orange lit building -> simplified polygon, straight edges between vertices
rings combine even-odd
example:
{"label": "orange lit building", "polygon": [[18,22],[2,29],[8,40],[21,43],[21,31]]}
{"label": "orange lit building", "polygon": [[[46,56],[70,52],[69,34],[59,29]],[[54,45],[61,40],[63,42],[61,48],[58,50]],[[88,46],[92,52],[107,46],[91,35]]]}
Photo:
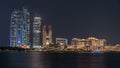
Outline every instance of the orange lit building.
{"label": "orange lit building", "polygon": [[42,43],[43,47],[47,47],[49,44],[52,44],[52,29],[50,25],[48,26],[48,30],[46,29],[46,25],[44,25],[42,31]]}
{"label": "orange lit building", "polygon": [[71,42],[71,45],[84,46],[102,46],[106,45],[106,40],[104,39],[100,39],[93,37],[89,37],[86,39],[73,38]]}

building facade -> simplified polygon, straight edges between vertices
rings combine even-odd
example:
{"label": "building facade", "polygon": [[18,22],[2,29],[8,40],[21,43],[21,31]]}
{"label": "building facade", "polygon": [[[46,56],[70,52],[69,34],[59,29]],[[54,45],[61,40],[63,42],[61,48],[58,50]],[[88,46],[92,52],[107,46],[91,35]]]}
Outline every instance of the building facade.
{"label": "building facade", "polygon": [[17,47],[21,45],[25,45],[30,46],[30,14],[26,8],[21,9],[23,10],[14,10],[11,15],[10,31],[10,47]]}
{"label": "building facade", "polygon": [[85,46],[87,43],[89,41],[85,39],[73,38],[71,42],[71,45],[81,46]]}
{"label": "building facade", "polygon": [[73,38],[71,42],[71,45],[84,46],[102,46],[106,45],[106,40],[104,39],[100,39],[93,37],[89,37],[86,39]]}
{"label": "building facade", "polygon": [[42,29],[42,46],[45,47],[46,47],[50,44],[52,44],[52,29],[50,25],[49,25],[47,30],[46,25],[44,25]]}
{"label": "building facade", "polygon": [[93,37],[88,37],[87,40],[89,40],[90,44],[88,45],[95,46],[99,46],[97,47],[102,46],[106,45],[106,40],[104,39],[100,39]]}
{"label": "building facade", "polygon": [[41,17],[34,17],[33,28],[33,48],[37,48],[41,47],[40,40],[40,36],[41,30],[40,32],[41,28],[40,30],[41,26]]}
{"label": "building facade", "polygon": [[56,38],[56,44],[63,45],[68,45],[68,39],[64,38]]}

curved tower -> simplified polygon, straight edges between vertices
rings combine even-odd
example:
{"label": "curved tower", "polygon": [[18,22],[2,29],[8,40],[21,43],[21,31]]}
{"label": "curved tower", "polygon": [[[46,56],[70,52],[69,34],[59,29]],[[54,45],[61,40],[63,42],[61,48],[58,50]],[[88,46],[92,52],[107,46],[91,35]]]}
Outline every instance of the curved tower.
{"label": "curved tower", "polygon": [[19,47],[21,45],[26,45],[30,46],[30,14],[26,8],[23,8],[23,10],[14,10],[11,15],[11,19],[10,30],[10,47]]}
{"label": "curved tower", "polygon": [[48,34],[49,40],[49,44],[52,44],[52,29],[50,25],[48,27]]}
{"label": "curved tower", "polygon": [[46,25],[44,25],[42,29],[42,43],[43,47],[46,47]]}
{"label": "curved tower", "polygon": [[42,39],[43,47],[48,47],[50,43],[51,45],[52,43],[52,29],[50,25],[49,25],[47,30],[45,25],[43,26],[42,35]]}

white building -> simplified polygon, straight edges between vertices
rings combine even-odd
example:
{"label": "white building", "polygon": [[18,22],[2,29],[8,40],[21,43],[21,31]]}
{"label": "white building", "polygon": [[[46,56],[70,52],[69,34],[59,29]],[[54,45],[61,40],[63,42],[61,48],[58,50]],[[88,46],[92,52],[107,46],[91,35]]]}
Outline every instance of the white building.
{"label": "white building", "polygon": [[56,38],[56,44],[64,45],[68,45],[68,39],[64,38]]}
{"label": "white building", "polygon": [[40,32],[41,22],[41,17],[34,17],[33,28],[33,48],[40,48],[41,47],[40,42],[40,36],[41,30]]}

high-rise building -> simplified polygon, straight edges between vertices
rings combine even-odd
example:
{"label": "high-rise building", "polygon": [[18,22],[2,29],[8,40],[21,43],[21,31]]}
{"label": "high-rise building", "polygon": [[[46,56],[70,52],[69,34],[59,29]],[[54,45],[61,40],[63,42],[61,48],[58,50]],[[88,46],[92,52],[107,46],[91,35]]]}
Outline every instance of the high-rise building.
{"label": "high-rise building", "polygon": [[40,32],[41,22],[41,17],[34,17],[33,28],[33,48],[37,48],[41,47],[40,44],[40,36],[41,30]]}
{"label": "high-rise building", "polygon": [[10,32],[10,47],[16,47],[22,45],[30,45],[30,14],[26,8],[24,8],[21,10],[17,9],[19,10],[14,10],[11,15]]}
{"label": "high-rise building", "polygon": [[46,45],[46,26],[44,25],[42,29],[42,44],[44,48]]}
{"label": "high-rise building", "polygon": [[52,29],[50,25],[48,27],[48,33],[49,39],[49,43],[52,43]]}
{"label": "high-rise building", "polygon": [[43,47],[47,47],[49,44],[52,44],[52,29],[50,25],[48,26],[48,30],[46,29],[46,25],[44,25],[42,31],[42,43]]}

